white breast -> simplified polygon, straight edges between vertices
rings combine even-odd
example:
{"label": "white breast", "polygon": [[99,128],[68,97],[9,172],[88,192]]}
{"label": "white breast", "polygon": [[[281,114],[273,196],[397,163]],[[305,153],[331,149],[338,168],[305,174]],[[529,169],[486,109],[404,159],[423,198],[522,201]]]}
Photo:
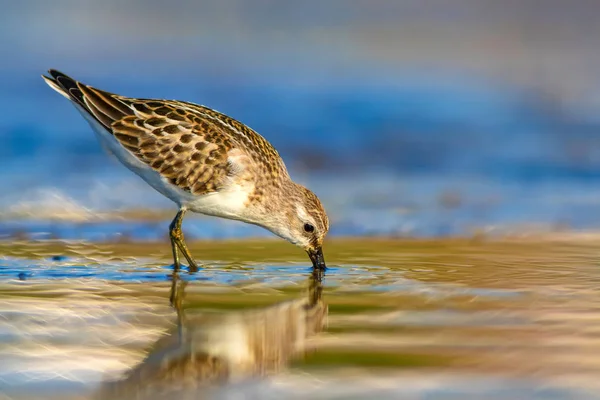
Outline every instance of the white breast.
{"label": "white breast", "polygon": [[186,192],[188,198],[183,205],[190,210],[195,212],[224,218],[241,220],[245,221],[249,221],[249,217],[246,213],[246,202],[252,190],[251,186],[243,186],[232,182],[228,187],[218,192],[212,192],[198,197]]}

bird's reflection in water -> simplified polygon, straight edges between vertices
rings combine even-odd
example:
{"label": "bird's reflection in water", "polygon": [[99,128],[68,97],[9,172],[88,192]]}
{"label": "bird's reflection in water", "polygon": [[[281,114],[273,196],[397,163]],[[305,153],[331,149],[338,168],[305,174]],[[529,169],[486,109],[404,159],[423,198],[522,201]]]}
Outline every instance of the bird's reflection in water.
{"label": "bird's reflection in water", "polygon": [[231,383],[276,372],[286,366],[291,357],[303,353],[306,339],[320,332],[324,326],[327,314],[327,307],[322,300],[322,287],[323,271],[313,271],[309,277],[308,296],[263,308],[218,314],[212,313],[199,313],[195,315],[183,310],[182,306],[185,296],[185,288],[188,283],[174,276],[171,291],[171,302],[177,313],[177,327],[157,341],[148,355],[142,362],[127,373],[124,379],[103,385],[96,398],[103,399],[162,399],[200,388]]}

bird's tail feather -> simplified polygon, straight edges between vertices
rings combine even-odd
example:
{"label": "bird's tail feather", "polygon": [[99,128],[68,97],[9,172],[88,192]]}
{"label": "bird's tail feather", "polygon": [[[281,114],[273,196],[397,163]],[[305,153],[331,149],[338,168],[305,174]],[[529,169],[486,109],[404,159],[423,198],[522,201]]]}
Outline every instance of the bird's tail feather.
{"label": "bird's tail feather", "polygon": [[49,86],[68,99],[82,106],[87,108],[84,101],[84,96],[80,89],[79,90],[78,82],[70,77],[56,70],[50,69],[49,71],[50,77],[43,75],[42,76]]}

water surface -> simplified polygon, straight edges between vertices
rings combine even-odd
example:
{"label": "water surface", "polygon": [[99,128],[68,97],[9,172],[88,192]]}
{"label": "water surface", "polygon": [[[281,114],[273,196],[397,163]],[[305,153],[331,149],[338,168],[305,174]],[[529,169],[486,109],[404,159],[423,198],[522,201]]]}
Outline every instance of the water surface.
{"label": "water surface", "polygon": [[[596,242],[579,235],[550,239],[379,240],[373,239],[332,240],[325,248],[329,269],[320,284],[312,278],[308,259],[295,248],[279,241],[192,242],[191,250],[205,266],[195,275],[182,271],[173,282],[168,243],[105,243],[46,241],[1,242],[0,251],[0,391],[14,398],[100,398],[111,390],[153,398],[232,398],[243,393],[248,398],[410,398],[577,399],[598,398],[600,369],[600,274]],[[169,305],[172,293],[176,307]]]}

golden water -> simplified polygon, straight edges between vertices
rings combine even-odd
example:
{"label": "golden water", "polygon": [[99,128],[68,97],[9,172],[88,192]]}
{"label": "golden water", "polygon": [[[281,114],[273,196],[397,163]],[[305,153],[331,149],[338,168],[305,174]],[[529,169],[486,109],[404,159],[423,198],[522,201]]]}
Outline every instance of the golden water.
{"label": "golden water", "polygon": [[[190,249],[206,266],[194,276],[184,272],[173,282],[169,267],[169,243],[107,243],[20,242],[0,243],[0,392],[12,398],[120,398],[199,398],[224,398],[242,393],[254,398],[468,398],[594,398],[600,391],[600,251],[594,241],[566,237],[559,240],[378,240],[372,239],[332,240],[325,247],[329,270],[320,283],[311,276],[308,259],[293,247],[278,241],[193,242]],[[175,308],[168,303],[171,295],[175,298]]]}

